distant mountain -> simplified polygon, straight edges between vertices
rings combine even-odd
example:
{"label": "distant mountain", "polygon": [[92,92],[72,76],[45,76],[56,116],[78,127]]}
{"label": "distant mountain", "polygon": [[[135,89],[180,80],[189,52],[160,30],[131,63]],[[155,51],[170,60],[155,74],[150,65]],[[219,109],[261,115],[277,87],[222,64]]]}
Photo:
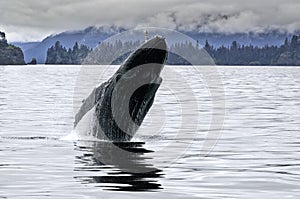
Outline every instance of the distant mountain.
{"label": "distant mountain", "polygon": [[12,42],[12,44],[19,47],[24,51],[25,51],[32,48],[36,47],[40,42]]}
{"label": "distant mountain", "polygon": [[83,44],[91,48],[95,48],[100,42],[111,36],[124,30],[124,29],[116,27],[102,27],[98,28],[94,27],[89,27],[85,29],[77,31],[69,31],[54,35],[49,36],[40,42],[20,43],[15,43],[13,44],[21,48],[22,48],[25,56],[25,61],[28,62],[32,60],[32,58],[36,58],[38,63],[42,64],[45,63],[46,59],[47,50],[52,46],[58,41],[66,48],[72,48],[77,41],[79,45]]}
{"label": "distant mountain", "polygon": [[[83,30],[73,31],[69,31],[54,35],[49,36],[40,42],[28,43],[14,43],[14,45],[18,46],[23,49],[25,56],[26,63],[28,62],[34,57],[37,59],[38,63],[45,63],[47,50],[57,42],[55,41],[60,41],[61,45],[67,48],[72,48],[76,42],[83,44],[91,48],[95,48],[100,42],[115,34],[125,31],[125,29],[118,27],[89,27]],[[234,34],[212,33],[203,33],[195,31],[182,32],[194,39],[199,41],[200,45],[204,46],[207,39],[212,46],[217,47],[224,45],[226,47],[230,46],[233,41],[237,41],[240,45],[247,45],[251,44],[259,47],[267,45],[275,45],[277,46],[282,45],[286,37],[291,38],[293,34],[278,32],[280,31],[272,31],[264,33],[238,33]],[[173,41],[174,43],[177,41]]]}

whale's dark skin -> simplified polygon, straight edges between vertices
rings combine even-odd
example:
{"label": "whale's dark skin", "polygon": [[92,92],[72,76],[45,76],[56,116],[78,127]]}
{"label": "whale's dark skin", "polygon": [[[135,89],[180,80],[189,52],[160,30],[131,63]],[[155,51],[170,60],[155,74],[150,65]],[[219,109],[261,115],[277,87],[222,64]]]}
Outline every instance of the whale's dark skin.
{"label": "whale's dark skin", "polygon": [[127,141],[131,140],[141,124],[152,105],[157,91],[162,81],[160,74],[166,61],[168,53],[167,49],[167,45],[164,38],[157,36],[146,42],[130,55],[113,76],[107,81],[103,83],[98,87],[94,89],[87,99],[83,103],[79,111],[75,117],[74,128],[76,126],[88,111],[95,107],[93,115],[92,124],[89,133],[95,137],[102,140],[118,141]]}

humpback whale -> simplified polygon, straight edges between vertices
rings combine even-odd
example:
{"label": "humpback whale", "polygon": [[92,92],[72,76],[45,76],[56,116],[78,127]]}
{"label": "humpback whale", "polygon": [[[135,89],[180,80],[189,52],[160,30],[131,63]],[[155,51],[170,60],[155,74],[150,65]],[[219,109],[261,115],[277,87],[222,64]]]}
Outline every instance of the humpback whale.
{"label": "humpback whale", "polygon": [[77,128],[82,120],[88,112],[91,114],[89,126],[87,134],[102,140],[107,140],[117,142],[130,141],[135,134],[142,123],[145,117],[152,105],[157,91],[162,81],[160,75],[168,56],[167,44],[164,37],[156,36],[155,37],[147,41],[138,48],[132,53],[129,56],[110,79],[94,89],[91,93],[84,101],[75,117],[74,128]]}

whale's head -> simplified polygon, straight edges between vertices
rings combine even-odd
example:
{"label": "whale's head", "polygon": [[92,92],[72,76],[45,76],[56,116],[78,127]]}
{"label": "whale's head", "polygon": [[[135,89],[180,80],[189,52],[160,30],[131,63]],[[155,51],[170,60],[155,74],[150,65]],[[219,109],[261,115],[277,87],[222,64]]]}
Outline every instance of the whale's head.
{"label": "whale's head", "polygon": [[167,44],[164,37],[160,36],[155,36],[155,37],[151,39],[143,44],[129,56],[118,71],[118,73],[124,74],[130,70],[135,69],[141,66],[147,65],[149,66],[145,69],[148,71],[152,73],[157,73],[155,74],[159,75],[167,58],[168,55]]}
{"label": "whale's head", "polygon": [[156,36],[143,44],[133,52],[110,79],[94,89],[87,99],[85,100],[75,118],[74,127],[80,126],[82,125],[78,125],[87,112],[93,112],[89,123],[87,132],[97,138],[102,140],[121,141],[128,141],[134,136],[152,105],[157,91],[162,81],[160,74],[166,61],[168,55],[167,44],[164,37]]}

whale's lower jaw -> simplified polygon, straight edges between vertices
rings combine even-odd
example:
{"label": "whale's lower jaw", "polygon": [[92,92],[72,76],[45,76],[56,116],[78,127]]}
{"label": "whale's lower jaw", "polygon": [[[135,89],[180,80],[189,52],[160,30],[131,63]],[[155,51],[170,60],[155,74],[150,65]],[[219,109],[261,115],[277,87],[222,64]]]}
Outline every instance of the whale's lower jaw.
{"label": "whale's lower jaw", "polygon": [[92,131],[91,132],[93,137],[97,138],[97,139],[110,141],[119,142],[130,141],[133,137],[136,132],[132,132],[132,134],[128,134],[123,131],[117,127],[116,126],[112,126],[112,128],[106,129],[104,128],[106,127],[101,127],[99,122],[97,120],[92,127]]}
{"label": "whale's lower jaw", "polygon": [[[96,99],[96,103],[89,111],[81,109],[85,114],[75,126],[80,135],[85,136],[92,136],[100,140],[105,140],[119,142],[126,141],[130,141],[137,131],[151,107],[153,103],[156,93],[162,81],[160,77],[158,79],[156,83],[143,85],[134,92],[129,101],[123,100],[122,96],[127,92],[121,89],[114,96],[119,99],[115,102],[112,101],[114,97],[112,97],[116,82],[113,76],[109,81],[104,83],[95,90]],[[117,108],[113,109],[114,104]],[[127,89],[127,86],[123,87]]]}
{"label": "whale's lower jaw", "polygon": [[137,89],[132,95],[129,101],[125,100],[123,95],[127,93],[124,89],[128,88],[128,85],[123,88],[120,88],[115,94],[116,101],[113,101],[113,92],[115,88],[116,81],[112,79],[101,87],[102,90],[98,91],[98,98],[97,102],[95,106],[95,112],[93,117],[92,126],[92,135],[97,138],[102,140],[121,141],[130,141],[135,134],[142,123],[145,117],[152,105],[154,100],[155,95],[159,87],[161,82],[161,77],[159,83],[146,84]]}
{"label": "whale's lower jaw", "polygon": [[92,118],[91,128],[90,131],[90,135],[100,140],[114,141],[115,142],[129,141],[131,140],[135,132],[134,133],[133,131],[131,135],[124,132],[117,126],[115,125],[111,125],[101,126],[100,122],[98,122],[104,119],[102,118],[98,118],[97,113],[95,112]]}
{"label": "whale's lower jaw", "polygon": [[108,129],[104,129],[106,128],[100,126],[100,120],[103,120],[104,117],[99,119],[97,116],[96,111],[96,107],[94,107],[89,111],[88,111],[76,126],[75,129],[76,131],[82,139],[90,138],[94,139],[95,138],[99,140],[106,141],[112,141],[116,142],[129,141],[131,140],[134,134],[130,135],[120,130],[119,128],[111,126],[112,127]]}
{"label": "whale's lower jaw", "polygon": [[[93,90],[89,97],[85,100],[79,111],[75,117],[75,126],[79,131],[81,135],[85,133],[101,140],[107,140],[119,142],[124,141],[130,141],[137,131],[151,107],[153,103],[156,93],[162,81],[161,77],[153,75],[145,82],[151,82],[136,86],[137,79],[128,78],[122,81],[119,79],[119,75],[117,74]],[[83,126],[87,126],[86,130]]]}

